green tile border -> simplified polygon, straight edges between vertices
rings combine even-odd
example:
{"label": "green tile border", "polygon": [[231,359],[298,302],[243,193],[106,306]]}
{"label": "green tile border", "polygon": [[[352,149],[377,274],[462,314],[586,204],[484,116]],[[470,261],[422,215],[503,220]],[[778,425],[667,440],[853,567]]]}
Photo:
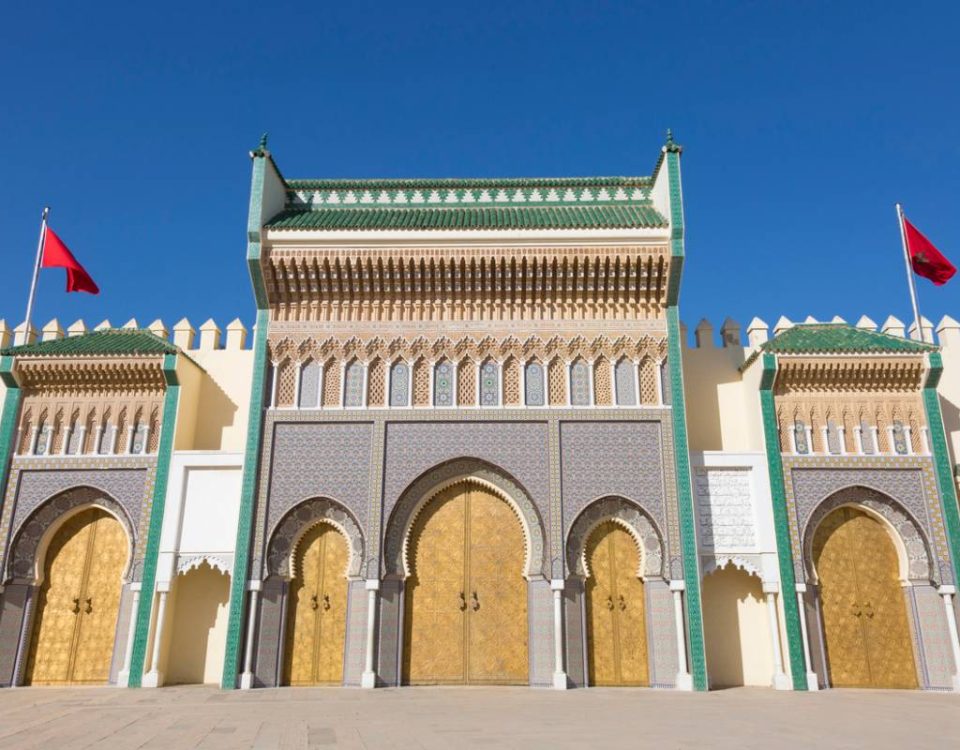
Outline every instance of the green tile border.
{"label": "green tile border", "polygon": [[149,633],[154,590],[170,465],[173,451],[180,391],[180,387],[176,372],[177,354],[165,354],[163,365],[163,373],[166,384],[160,441],[158,448],[155,482],[150,511],[149,527],[144,556],[144,566],[141,578],[141,592],[138,610],[135,614],[136,625],[129,669],[129,687],[141,687]]}
{"label": "green tile border", "polygon": [[765,450],[767,460],[781,583],[781,598],[784,612],[789,662],[794,690],[802,691],[808,689],[799,609],[797,597],[789,523],[785,495],[784,477],[773,393],[772,389],[777,369],[776,356],[765,352],[762,356],[763,369],[760,387],[760,396]]}
{"label": "green tile border", "polygon": [[0,377],[6,387],[0,419],[0,510],[2,510],[3,499],[6,495],[6,485],[12,458],[15,430],[22,392],[12,372],[14,362],[13,357],[3,355],[0,359]]}
{"label": "green tile border", "polygon": [[241,638],[244,628],[243,618],[247,579],[249,572],[252,530],[259,472],[260,447],[264,414],[263,406],[265,374],[267,365],[267,342],[269,323],[268,301],[260,264],[263,215],[263,194],[266,168],[271,156],[266,149],[266,134],[260,145],[251,155],[253,160],[247,228],[247,263],[257,308],[257,314],[253,347],[253,368],[242,478],[240,504],[230,598],[228,623],[221,688],[236,689],[240,664]]}
{"label": "green tile border", "polygon": [[677,493],[685,585],[685,600],[690,652],[690,667],[695,691],[706,691],[708,686],[702,613],[700,570],[697,540],[686,422],[682,370],[682,346],[678,307],[672,306],[667,309],[668,337],[668,359],[671,384],[672,412]]}
{"label": "green tile border", "polygon": [[960,512],[948,448],[937,387],[943,372],[942,355],[938,352],[933,352],[928,355],[929,369],[927,379],[923,387],[922,396],[926,412],[935,477],[937,482],[953,568],[955,585],[960,585]]}

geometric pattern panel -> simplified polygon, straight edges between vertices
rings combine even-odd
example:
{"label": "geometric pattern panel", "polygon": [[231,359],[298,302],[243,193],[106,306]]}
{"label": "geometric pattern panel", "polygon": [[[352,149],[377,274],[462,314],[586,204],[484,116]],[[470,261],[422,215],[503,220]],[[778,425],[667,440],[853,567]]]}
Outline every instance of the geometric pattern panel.
{"label": "geometric pattern panel", "polygon": [[541,406],[545,405],[545,394],[544,373],[543,366],[537,362],[532,362],[526,365],[525,380],[525,404],[528,406]]}
{"label": "geometric pattern panel", "polygon": [[573,575],[584,576],[590,574],[584,564],[587,541],[596,528],[607,521],[615,521],[628,528],[634,541],[638,543],[642,552],[642,559],[634,566],[633,575],[641,575],[645,578],[663,577],[663,558],[664,560],[662,537],[650,519],[639,506],[620,497],[608,497],[593,503],[576,518],[569,532],[566,548],[568,571]]}
{"label": "geometric pattern panel", "polygon": [[316,497],[301,503],[289,512],[278,525],[271,535],[268,547],[266,566],[267,575],[278,575],[288,579],[299,572],[292,569],[292,560],[297,541],[305,532],[325,519],[346,535],[349,546],[349,563],[345,566],[347,577],[358,577],[361,573],[361,565],[364,559],[364,546],[363,535],[357,522],[351,513],[343,506],[328,498]]}
{"label": "geometric pattern panel", "polygon": [[617,405],[624,406],[635,406],[637,402],[636,393],[636,368],[634,363],[624,358],[619,361],[616,365],[615,373],[616,391],[616,399]]}
{"label": "geometric pattern panel", "polygon": [[390,388],[390,407],[406,407],[409,403],[410,384],[409,367],[405,362],[397,362],[391,367]]}
{"label": "geometric pattern panel", "polygon": [[751,490],[751,469],[695,467],[694,480],[700,526],[700,542],[703,549],[736,550],[750,550],[756,547],[756,521]]}
{"label": "geometric pattern panel", "polygon": [[665,526],[660,424],[656,422],[569,422],[561,422],[561,465],[564,521],[567,529],[581,510],[596,498],[612,495],[623,497],[643,508],[661,529]]}
{"label": "geometric pattern panel", "polygon": [[359,522],[359,528],[365,528],[367,513],[368,465],[371,453],[372,427],[369,423],[276,423],[274,427],[273,458],[269,488],[266,530],[272,530],[287,512],[306,499],[323,496],[342,504]]}

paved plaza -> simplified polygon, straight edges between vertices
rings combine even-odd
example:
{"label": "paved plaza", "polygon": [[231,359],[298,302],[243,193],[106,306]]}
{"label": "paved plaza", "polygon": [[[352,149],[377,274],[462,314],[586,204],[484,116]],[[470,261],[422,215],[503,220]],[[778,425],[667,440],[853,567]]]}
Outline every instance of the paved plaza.
{"label": "paved plaza", "polygon": [[912,748],[951,747],[957,724],[944,718],[960,715],[960,697],[952,694],[849,690],[815,694],[778,693],[770,690],[738,689],[698,695],[653,690],[595,689],[565,692],[516,688],[321,689],[222,691],[209,687],[176,687],[159,690],[81,689],[16,689],[0,691],[0,748],[109,748],[113,750],[140,748],[259,748],[404,748],[442,750],[476,747],[534,750],[541,748],[698,748]]}

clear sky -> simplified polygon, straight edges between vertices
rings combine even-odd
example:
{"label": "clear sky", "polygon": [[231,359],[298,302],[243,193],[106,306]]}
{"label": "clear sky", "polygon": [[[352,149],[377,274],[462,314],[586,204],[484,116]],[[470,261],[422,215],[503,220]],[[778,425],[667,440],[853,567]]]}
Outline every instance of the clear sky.
{"label": "clear sky", "polygon": [[[790,317],[911,317],[894,205],[896,201],[939,248],[960,265],[960,5],[956,2],[635,2],[394,3],[176,2],[8,3],[0,30],[0,113],[4,174],[0,187],[0,319],[22,321],[42,206],[52,205],[51,224],[101,285],[102,295],[64,294],[63,270],[43,271],[35,323],[138,319],[143,325],[156,318],[252,322],[254,307],[244,260],[250,148],[269,130],[271,151],[287,177],[434,177],[650,174],[668,126],[681,144],[688,243],[680,316],[692,328],[702,316],[712,320]],[[920,278],[921,311],[936,322],[946,312],[960,319],[960,277],[941,289]]]}

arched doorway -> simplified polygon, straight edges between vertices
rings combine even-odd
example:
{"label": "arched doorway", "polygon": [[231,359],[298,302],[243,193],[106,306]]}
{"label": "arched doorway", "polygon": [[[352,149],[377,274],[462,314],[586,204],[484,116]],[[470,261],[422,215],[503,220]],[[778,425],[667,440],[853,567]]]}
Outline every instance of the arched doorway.
{"label": "arched doorway", "polygon": [[286,636],[284,681],[291,686],[308,685],[341,684],[343,679],[344,652],[348,585],[346,576],[349,557],[348,542],[341,532],[330,523],[321,522],[308,529],[300,541],[295,554],[294,577],[290,584]]}
{"label": "arched doorway", "polygon": [[836,687],[916,688],[918,682],[905,601],[900,581],[897,553],[890,535],[876,518],[857,508],[845,506],[832,511],[817,528],[813,542],[813,561],[819,580],[827,658],[831,684]]}
{"label": "arched doorway", "polygon": [[173,617],[169,655],[165,672],[165,683],[170,684],[219,684],[222,675],[227,626],[230,578],[226,572],[212,566],[204,560],[178,573],[174,583]]}
{"label": "arched doorway", "polygon": [[645,614],[645,594],[643,581],[637,576],[640,566],[639,551],[636,541],[624,527],[615,521],[607,520],[598,525],[589,536],[585,548],[586,573],[585,596],[588,655],[588,679],[591,686],[644,686],[649,684]]}
{"label": "arched doorway", "polygon": [[123,573],[128,558],[129,544],[122,524],[108,512],[99,508],[89,508],[67,519],[52,537],[45,556],[43,581],[38,595],[36,615],[24,681],[30,685],[95,684],[108,682],[117,624]]}
{"label": "arched doorway", "polygon": [[526,547],[522,527],[512,507],[482,484],[469,481],[444,489],[423,508],[411,527],[408,543],[409,574],[405,587],[403,683],[410,684],[525,684],[529,681],[527,603],[527,585],[523,575]]}
{"label": "arched doorway", "polygon": [[711,689],[738,686],[771,686],[774,672],[769,616],[765,604],[762,583],[758,576],[739,568],[732,561],[704,576],[702,593],[707,665]]}

